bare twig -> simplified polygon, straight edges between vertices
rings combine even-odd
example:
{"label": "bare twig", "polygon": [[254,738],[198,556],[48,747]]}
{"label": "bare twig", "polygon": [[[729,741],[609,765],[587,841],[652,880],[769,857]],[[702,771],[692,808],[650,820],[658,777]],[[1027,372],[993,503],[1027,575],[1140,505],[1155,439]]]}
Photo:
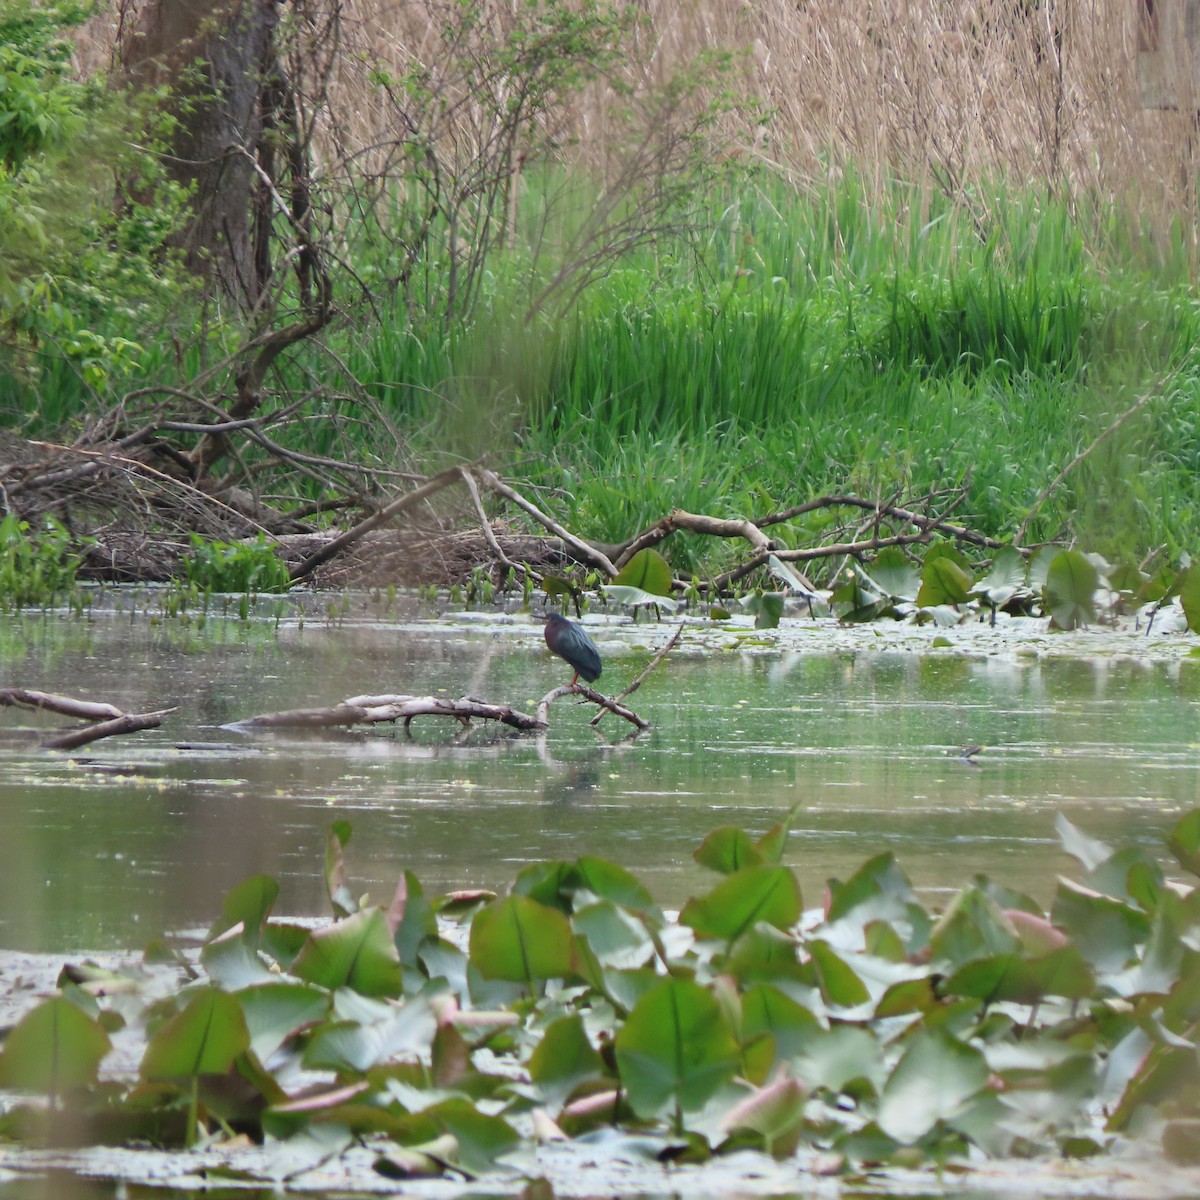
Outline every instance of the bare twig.
{"label": "bare twig", "polygon": [[617,569],[608,557],[571,533],[513,489],[504,483],[492,471],[480,468],[477,472],[480,481],[493,492],[509,500],[531,516],[541,525],[563,541],[571,549],[578,560],[600,568],[610,579],[618,573]]}
{"label": "bare twig", "polygon": [[560,685],[542,698],[537,707],[536,714],[539,724],[546,728],[549,724],[549,706],[555,700],[567,695],[578,695],[627,720],[639,730],[645,730],[651,727],[651,723],[613,698],[607,697],[582,683]]}
{"label": "bare twig", "polygon": [[[671,637],[658,652],[642,672],[622,691],[614,699],[618,702],[637,691],[647,678],[653,672],[679,641],[686,624],[682,621]],[[601,721],[607,711],[613,711],[603,706],[600,711],[591,719],[590,723],[594,728]]]}
{"label": "bare twig", "polygon": [[468,491],[479,520],[482,534],[497,561],[510,571],[526,573],[536,581],[540,581],[541,575],[526,566],[515,563],[509,559],[496,538],[490,522],[484,510],[478,488],[474,476],[470,470],[461,466],[459,470],[462,480]]}
{"label": "bare twig", "polygon": [[441,490],[460,477],[459,467],[453,467],[445,470],[429,479],[426,483],[401,497],[357,525],[334,538],[291,570],[290,575],[293,582],[306,577],[318,566],[332,558],[342,550],[358,541],[368,533]]}

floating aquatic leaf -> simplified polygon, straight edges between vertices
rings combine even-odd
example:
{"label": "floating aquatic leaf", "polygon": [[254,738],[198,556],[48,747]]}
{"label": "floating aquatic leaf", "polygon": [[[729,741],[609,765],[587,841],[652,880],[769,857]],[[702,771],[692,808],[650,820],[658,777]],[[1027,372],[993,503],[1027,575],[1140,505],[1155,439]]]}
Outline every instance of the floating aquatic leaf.
{"label": "floating aquatic leaf", "polygon": [[602,1079],[606,1076],[603,1060],[588,1039],[581,1016],[575,1015],[561,1018],[551,1023],[530,1058],[528,1065],[530,1076],[539,1089],[547,1105],[554,1110],[561,1109],[575,1089],[585,1082]]}
{"label": "floating aquatic leaf", "polygon": [[279,893],[279,885],[273,877],[263,874],[248,878],[230,890],[222,900],[221,916],[213,926],[208,936],[209,941],[240,923],[243,928],[243,937],[257,943],[261,927],[269,916]]}
{"label": "floating aquatic leaf", "polygon": [[1113,848],[1107,844],[1091,837],[1076,827],[1062,812],[1056,814],[1055,823],[1056,831],[1065,851],[1074,857],[1090,872],[1112,857]]}
{"label": "floating aquatic leaf", "polygon": [[1200,809],[1191,809],[1175,826],[1170,835],[1168,842],[1168,849],[1180,864],[1193,875],[1200,876]]}
{"label": "floating aquatic leaf", "polygon": [[1043,591],[1045,607],[1055,627],[1067,630],[1085,626],[1093,620],[1095,615],[1094,599],[1099,580],[1096,568],[1084,554],[1071,550],[1062,550],[1050,562]]}
{"label": "floating aquatic leaf", "polygon": [[622,567],[609,586],[627,586],[660,598],[670,596],[672,592],[672,575],[670,567],[665,558],[655,549],[648,547],[637,552]]}
{"label": "floating aquatic leaf", "polygon": [[326,836],[325,878],[327,893],[335,916],[341,918],[355,912],[358,907],[345,882],[344,848],[351,838],[351,824],[345,820],[336,820],[331,825]]}
{"label": "floating aquatic leaf", "polygon": [[970,574],[949,556],[927,558],[923,568],[920,588],[915,601],[922,609],[943,606],[954,606],[965,604],[969,599],[973,584]]}
{"label": "floating aquatic leaf", "polygon": [[299,1031],[325,1018],[329,1014],[330,1002],[329,995],[321,989],[303,984],[280,981],[262,984],[244,989],[237,994],[250,1038],[250,1048],[261,1062],[266,1063],[285,1041]]}
{"label": "floating aquatic leaf", "polygon": [[764,1032],[772,1037],[779,1059],[787,1061],[794,1058],[822,1028],[813,1013],[777,987],[768,983],[758,983],[747,989],[742,998],[742,1035],[746,1040]]}
{"label": "floating aquatic leaf", "polygon": [[663,611],[674,613],[685,606],[685,602],[670,596],[656,593],[632,586],[614,583],[604,585],[602,589],[608,597],[617,603],[631,607],[655,607]]}
{"label": "floating aquatic leaf", "polygon": [[1053,903],[1051,915],[1055,924],[1061,927],[1093,968],[1102,973],[1122,970],[1136,958],[1140,944],[1144,943],[1150,932],[1150,918],[1144,913],[1130,905],[1079,886],[1068,880],[1060,879]]}
{"label": "floating aquatic leaf", "polygon": [[1180,602],[1187,619],[1188,628],[1193,632],[1200,632],[1200,570],[1195,564],[1184,569],[1176,583]]}
{"label": "floating aquatic leaf", "polygon": [[470,960],[484,978],[530,984],[534,982],[569,975],[572,968],[572,937],[570,925],[562,913],[524,896],[515,894],[488,905],[478,913],[472,923],[470,937]]}
{"label": "floating aquatic leaf", "polygon": [[733,826],[722,826],[709,832],[693,854],[696,862],[715,871],[728,875],[745,867],[763,865],[765,860],[755,841],[741,829]]}
{"label": "floating aquatic leaf", "polygon": [[699,934],[732,940],[760,921],[780,928],[788,928],[798,920],[802,907],[800,888],[793,871],[781,866],[760,865],[747,867],[730,874],[703,898],[689,900],[680,914],[680,923],[691,927]]}
{"label": "floating aquatic leaf", "polygon": [[1024,590],[1027,569],[1023,557],[1015,547],[1005,546],[997,552],[986,575],[974,585],[973,592],[983,597],[988,604],[995,608],[1002,607]]}
{"label": "floating aquatic leaf", "polygon": [[701,1108],[721,1085],[729,1081],[737,1070],[740,1057],[737,1043],[719,1004],[705,988],[687,979],[669,978],[661,981],[640,998],[614,1040],[621,1082],[636,1113],[652,1118],[670,1105],[687,1112]]}
{"label": "floating aquatic leaf", "polygon": [[110,1040],[101,1023],[89,1016],[75,1003],[63,996],[53,996],[26,1013],[8,1033],[0,1050],[0,1086],[16,1090],[40,1092],[52,1095],[94,1082],[100,1062],[110,1049]]}
{"label": "floating aquatic leaf", "polygon": [[880,551],[868,573],[862,572],[873,589],[883,596],[898,600],[913,601],[917,599],[920,582],[920,578],[916,568],[898,547],[887,547]]}
{"label": "floating aquatic leaf", "polygon": [[331,989],[347,987],[367,996],[399,996],[403,989],[403,974],[397,951],[383,909],[375,907],[359,911],[327,927],[312,931],[292,964],[292,973],[304,980]]}
{"label": "floating aquatic leaf", "polygon": [[956,1117],[986,1085],[989,1073],[986,1061],[978,1050],[942,1031],[921,1030],[916,1033],[889,1077],[880,1100],[878,1123],[885,1133],[902,1143],[915,1142],[930,1132],[938,1122]]}
{"label": "floating aquatic leaf", "polygon": [[661,915],[650,893],[640,881],[627,869],[604,859],[593,856],[582,856],[575,864],[572,882],[578,887],[583,888],[597,896],[641,913]]}
{"label": "floating aquatic leaf", "polygon": [[784,607],[784,594],[776,592],[760,592],[742,598],[740,604],[743,610],[755,617],[755,628],[760,629],[776,628],[782,618]]}
{"label": "floating aquatic leaf", "polygon": [[218,989],[209,987],[196,993],[184,1009],[158,1029],[150,1040],[142,1058],[140,1070],[143,1079],[154,1080],[191,1078],[203,1074],[222,1074],[230,1069],[237,1057],[250,1048],[250,1037],[241,1007],[236,998]]}
{"label": "floating aquatic leaf", "polygon": [[410,871],[405,871],[398,884],[396,893],[386,915],[398,956],[403,967],[413,969],[418,966],[418,951],[424,939],[437,937],[438,931],[436,916],[415,874]]}
{"label": "floating aquatic leaf", "polygon": [[795,1152],[803,1126],[807,1093],[802,1084],[793,1078],[784,1077],[755,1092],[726,1113],[721,1120],[722,1127],[732,1132],[748,1130],[760,1135],[765,1152],[779,1158],[787,1157]]}

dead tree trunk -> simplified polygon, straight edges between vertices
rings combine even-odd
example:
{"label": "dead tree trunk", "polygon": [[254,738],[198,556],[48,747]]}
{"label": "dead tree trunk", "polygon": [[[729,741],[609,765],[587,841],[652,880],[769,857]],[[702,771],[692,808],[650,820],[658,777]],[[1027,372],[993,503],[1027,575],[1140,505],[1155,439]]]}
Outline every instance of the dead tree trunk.
{"label": "dead tree trunk", "polygon": [[269,95],[277,78],[273,35],[279,18],[277,0],[214,0],[203,5],[192,0],[148,0],[121,47],[121,58],[128,76],[141,87],[169,86],[169,106],[178,123],[167,168],[178,181],[194,187],[191,223],[178,236],[189,267],[242,304],[253,306],[262,288],[262,250],[254,245],[256,193],[261,189],[255,166],[263,142],[264,114],[270,107]]}

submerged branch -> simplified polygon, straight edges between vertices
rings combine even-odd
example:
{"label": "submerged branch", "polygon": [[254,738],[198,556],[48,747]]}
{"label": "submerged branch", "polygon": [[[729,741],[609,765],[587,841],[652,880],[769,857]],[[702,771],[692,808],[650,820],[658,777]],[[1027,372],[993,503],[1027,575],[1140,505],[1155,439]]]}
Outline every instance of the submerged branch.
{"label": "submerged branch", "polygon": [[468,695],[455,700],[437,697],[396,694],[383,694],[353,697],[326,708],[290,710],[257,715],[234,723],[227,727],[239,731],[259,729],[303,729],[349,727],[357,724],[370,725],[385,722],[403,721],[406,730],[416,716],[450,717],[466,725],[472,718],[495,721],[523,731],[543,729],[544,723],[507,705],[491,703]]}
{"label": "submerged branch", "polygon": [[65,716],[81,718],[95,723],[48,737],[41,742],[42,748],[70,750],[104,738],[159,727],[164,717],[178,711],[174,708],[141,714],[130,714],[111,704],[84,700],[21,688],[2,688],[0,692],[0,706],[21,708],[33,711],[42,710]]}

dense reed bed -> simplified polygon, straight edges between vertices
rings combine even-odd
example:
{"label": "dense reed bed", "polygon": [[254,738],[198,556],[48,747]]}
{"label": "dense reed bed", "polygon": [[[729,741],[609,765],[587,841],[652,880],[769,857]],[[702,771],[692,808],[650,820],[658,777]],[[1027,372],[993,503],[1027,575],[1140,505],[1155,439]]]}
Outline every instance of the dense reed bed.
{"label": "dense reed bed", "polygon": [[[415,470],[476,456],[538,488],[558,517],[582,535],[617,542],[672,508],[754,516],[828,492],[903,499],[966,485],[958,518],[1000,538],[1024,528],[1025,542],[1061,538],[1127,561],[1158,551],[1174,559],[1200,545],[1200,437],[1194,136],[1181,111],[1145,107],[1138,88],[1136,7],[1116,0],[870,4],[648,0],[640,20],[600,13],[590,59],[555,76],[553,56],[533,60],[522,24],[539,6],[378,0],[338,10],[338,41],[308,49],[326,65],[327,105],[312,121],[331,256],[338,264],[340,320],[274,370],[272,398],[302,414],[303,450]],[[115,329],[143,346],[136,368],[118,382],[127,391],[198,378],[243,332],[206,311],[197,328]],[[77,373],[50,362],[40,374],[39,411],[46,428],[69,422],[80,405]],[[673,538],[670,551],[680,571],[707,569],[720,550]],[[81,53],[102,62],[116,34],[100,19]],[[1127,421],[1120,417],[1150,392],[1154,398]],[[532,114],[514,121],[514,95]]]}

